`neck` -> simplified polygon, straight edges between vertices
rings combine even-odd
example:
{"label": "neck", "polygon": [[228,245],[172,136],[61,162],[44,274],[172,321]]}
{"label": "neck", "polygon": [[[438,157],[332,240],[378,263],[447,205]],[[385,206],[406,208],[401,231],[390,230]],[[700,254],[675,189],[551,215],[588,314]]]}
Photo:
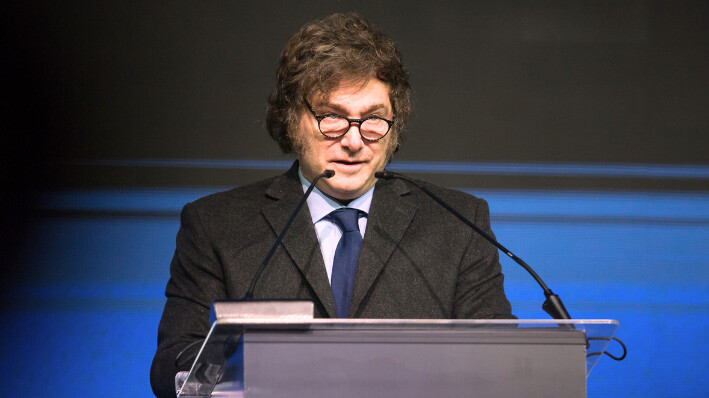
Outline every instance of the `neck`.
{"label": "neck", "polygon": [[348,204],[352,202],[355,199],[339,199],[326,194],[325,195],[327,196],[331,199],[344,206],[348,206]]}

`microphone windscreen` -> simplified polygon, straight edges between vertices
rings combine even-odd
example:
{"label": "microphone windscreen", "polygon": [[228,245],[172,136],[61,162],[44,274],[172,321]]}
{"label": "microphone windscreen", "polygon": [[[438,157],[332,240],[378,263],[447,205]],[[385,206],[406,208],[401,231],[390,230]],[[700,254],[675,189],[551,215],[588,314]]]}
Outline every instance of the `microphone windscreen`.
{"label": "microphone windscreen", "polygon": [[335,175],[335,171],[330,169],[328,169],[323,172],[323,176],[326,178],[330,178],[334,176]]}

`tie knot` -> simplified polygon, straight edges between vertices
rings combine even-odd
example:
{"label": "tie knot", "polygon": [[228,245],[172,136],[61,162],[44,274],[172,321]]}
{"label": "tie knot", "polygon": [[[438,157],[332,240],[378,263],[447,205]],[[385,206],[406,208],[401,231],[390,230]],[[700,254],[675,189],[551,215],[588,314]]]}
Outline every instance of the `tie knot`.
{"label": "tie knot", "polygon": [[353,208],[341,208],[331,212],[328,217],[333,223],[337,224],[339,228],[344,232],[342,233],[354,231],[360,232],[359,229],[358,220],[361,213],[363,213],[361,210]]}

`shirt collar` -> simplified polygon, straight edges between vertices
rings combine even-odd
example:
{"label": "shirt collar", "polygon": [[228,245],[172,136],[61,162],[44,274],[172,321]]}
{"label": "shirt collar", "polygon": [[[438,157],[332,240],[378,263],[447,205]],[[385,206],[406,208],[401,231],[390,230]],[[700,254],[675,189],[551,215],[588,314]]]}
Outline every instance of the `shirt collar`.
{"label": "shirt collar", "polygon": [[[359,197],[353,200],[346,206],[344,206],[331,198],[324,194],[316,187],[308,198],[307,203],[309,208],[313,223],[317,222],[334,210],[345,207],[356,208],[368,214],[373,196],[374,186]],[[299,167],[298,173],[303,191],[307,191],[310,183],[304,176]]]}

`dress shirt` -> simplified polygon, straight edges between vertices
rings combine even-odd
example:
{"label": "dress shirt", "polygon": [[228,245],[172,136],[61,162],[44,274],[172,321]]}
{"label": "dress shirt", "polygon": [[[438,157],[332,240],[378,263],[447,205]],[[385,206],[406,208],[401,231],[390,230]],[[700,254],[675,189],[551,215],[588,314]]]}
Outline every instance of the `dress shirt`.
{"label": "dress shirt", "polygon": [[[313,222],[329,280],[331,281],[334,258],[337,245],[342,235],[342,232],[337,225],[328,220],[326,216],[330,214],[334,210],[345,207],[356,208],[368,215],[373,195],[374,187],[373,187],[361,196],[353,200],[346,206],[344,206],[321,192],[318,188],[315,188],[307,200],[309,210]],[[363,238],[367,223],[367,217],[365,216],[358,219],[359,228]],[[310,184],[299,169],[298,173],[304,193]]]}

